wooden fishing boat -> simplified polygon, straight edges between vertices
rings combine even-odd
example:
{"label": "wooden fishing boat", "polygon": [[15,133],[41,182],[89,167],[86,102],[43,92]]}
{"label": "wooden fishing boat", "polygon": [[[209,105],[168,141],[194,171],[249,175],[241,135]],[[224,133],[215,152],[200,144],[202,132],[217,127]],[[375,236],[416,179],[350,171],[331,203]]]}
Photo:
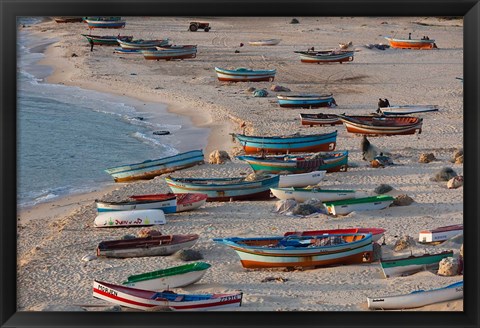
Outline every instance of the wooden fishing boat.
{"label": "wooden fishing boat", "polygon": [[392,48],[409,49],[433,49],[435,46],[435,40],[433,39],[401,39],[389,37],[385,37],[385,38],[389,43]]}
{"label": "wooden fishing boat", "polygon": [[151,179],[159,175],[197,165],[203,163],[204,159],[203,150],[194,150],[192,151],[186,152],[171,156],[153,160],[147,160],[143,162],[118,166],[106,169],[105,171],[111,175],[116,182],[121,182],[144,179]]}
{"label": "wooden fishing boat", "polygon": [[331,126],[338,125],[342,125],[343,123],[336,114],[325,114],[321,113],[315,114],[308,114],[300,113],[301,120],[301,124],[303,125],[307,125],[311,127],[315,125],[324,126],[330,125]]}
{"label": "wooden fishing boat", "polygon": [[295,51],[295,53],[299,53],[300,55],[301,62],[308,63],[317,63],[317,64],[338,62],[341,63],[346,62],[353,61],[354,57],[354,51],[338,50],[328,50],[324,51]]}
{"label": "wooden fishing boat", "polygon": [[326,171],[312,171],[312,172],[296,174],[279,175],[280,178],[278,186],[279,188],[292,187],[303,187],[311,185],[316,185],[322,181],[325,176]]}
{"label": "wooden fishing boat", "polygon": [[167,39],[145,40],[141,39],[129,41],[117,40],[122,49],[138,49],[142,50],[151,49],[157,49],[154,47],[167,45],[169,43],[169,39],[167,37]]}
{"label": "wooden fishing boat", "polygon": [[165,309],[169,309],[175,311],[197,311],[216,310],[224,308],[241,306],[243,293],[217,294],[178,294],[168,290],[160,292],[138,289],[94,280],[93,287],[93,297],[100,299],[129,308],[152,311],[156,308]]}
{"label": "wooden fishing boat", "polygon": [[348,151],[337,151],[335,152],[328,152],[310,153],[299,155],[287,155],[289,154],[273,156],[247,156],[249,155],[238,156],[237,159],[247,162],[255,172],[262,171],[266,171],[270,173],[278,173],[283,171],[287,171],[296,174],[310,172],[315,170],[320,171],[325,170],[327,173],[343,171],[347,171],[348,165]]}
{"label": "wooden fishing boat", "polygon": [[155,271],[129,276],[122,284],[126,286],[145,290],[158,291],[190,285],[200,280],[211,266],[211,265],[205,262],[197,262]]}
{"label": "wooden fishing boat", "polygon": [[245,177],[225,178],[179,178],[167,177],[165,180],[174,193],[199,193],[208,195],[207,202],[216,201],[245,200],[261,200],[270,198],[270,188],[278,186],[279,180],[279,175],[266,175],[254,181],[245,181]]}
{"label": "wooden fishing boat", "polygon": [[112,45],[116,46],[119,45],[117,39],[127,41],[131,41],[133,38],[133,36],[126,36],[116,35],[118,36],[108,35],[104,36],[94,35],[80,34],[83,36],[90,42],[93,42],[94,45]]}
{"label": "wooden fishing boat", "polygon": [[181,194],[160,194],[138,195],[131,196],[129,197],[138,200],[160,200],[170,195],[174,195],[176,198],[176,208],[175,212],[191,211],[200,207],[205,204],[208,197],[208,195],[204,194],[185,193]]}
{"label": "wooden fishing boat", "polygon": [[326,151],[331,151],[335,150],[337,134],[337,130],[329,133],[321,134],[304,135],[298,134],[287,136],[249,136],[242,134],[233,133],[232,136],[238,140],[247,154],[263,152],[264,153],[272,153],[276,154],[285,153],[313,152]]}
{"label": "wooden fishing boat", "polygon": [[121,17],[122,16],[90,16],[86,17],[83,17],[83,21],[86,22],[86,20],[97,21],[118,21],[122,20]]}
{"label": "wooden fishing boat", "polygon": [[61,17],[55,17],[54,19],[56,23],[70,23],[83,22],[83,17],[75,16],[65,16]]}
{"label": "wooden fishing boat", "polygon": [[266,40],[262,40],[248,41],[249,45],[256,46],[271,46],[276,45],[282,40],[280,39],[264,39]]}
{"label": "wooden fishing boat", "polygon": [[119,227],[147,226],[165,224],[166,222],[165,216],[163,210],[153,209],[146,209],[142,210],[118,211],[105,212],[98,214],[94,221],[94,227],[102,228]]}
{"label": "wooden fishing boat", "polygon": [[391,296],[373,297],[367,297],[368,309],[379,309],[383,310],[396,309],[404,309],[420,307],[431,304],[463,298],[463,281],[461,281],[441,288],[428,290],[416,290],[409,294]]}
{"label": "wooden fishing boat", "polygon": [[271,191],[274,196],[281,200],[293,199],[298,202],[301,203],[306,201],[312,199],[318,200],[324,202],[342,200],[351,199],[356,197],[356,190],[337,190],[314,188],[301,188],[291,187],[289,188],[270,188]]}
{"label": "wooden fishing boat", "polygon": [[189,234],[185,235],[170,235],[150,236],[138,238],[104,241],[100,242],[97,248],[97,256],[121,258],[137,257],[156,256],[163,256],[170,255],[180,250],[190,248],[197,242],[199,235],[195,234]]}
{"label": "wooden fishing boat", "polygon": [[294,94],[290,95],[277,95],[278,102],[280,107],[293,108],[309,108],[328,107],[335,106],[335,101],[332,94]]}
{"label": "wooden fishing boat", "polygon": [[397,135],[406,135],[415,134],[416,130],[420,134],[422,129],[423,119],[421,118],[409,116],[390,117],[370,116],[357,116],[337,115],[345,125],[348,132],[358,134],[382,136]]}
{"label": "wooden fishing boat", "polygon": [[336,235],[298,236],[291,235],[287,236],[240,238],[238,237],[213,239],[213,241],[230,247],[236,251],[241,260],[242,266],[246,268],[296,267],[313,267],[345,264],[368,263],[372,260],[373,247],[371,234],[340,234]]}
{"label": "wooden fishing boat", "polygon": [[214,67],[219,81],[241,82],[250,81],[273,81],[276,73],[276,69],[270,70],[255,70],[247,68],[239,68],[231,70]]}
{"label": "wooden fishing boat", "polygon": [[126,22],[122,20],[98,20],[84,19],[90,29],[97,28],[111,28],[113,29],[124,28],[126,24]]}
{"label": "wooden fishing boat", "polygon": [[197,51],[197,45],[186,45],[184,46],[173,46],[166,48],[158,47],[154,50],[142,50],[142,54],[146,60],[166,60],[168,61],[172,59],[176,59],[195,58]]}
{"label": "wooden fishing boat", "polygon": [[322,235],[343,234],[354,234],[359,233],[368,234],[368,233],[372,234],[372,243],[377,241],[385,234],[385,229],[377,228],[345,228],[341,229],[317,230],[299,231],[295,231],[285,232],[284,236],[294,235],[299,236],[311,236]]}
{"label": "wooden fishing boat", "polygon": [[463,233],[463,224],[458,224],[456,225],[451,225],[437,228],[429,230],[424,230],[420,231],[419,236],[419,242],[426,243],[438,242],[442,242],[451,238],[455,236]]}
{"label": "wooden fishing boat", "polygon": [[113,52],[114,53],[124,54],[131,55],[139,55],[143,56],[142,50],[140,49],[131,49],[115,48]]}
{"label": "wooden fishing boat", "polygon": [[384,115],[407,115],[428,112],[438,111],[439,109],[437,105],[402,105],[402,106],[380,107],[378,111]]}
{"label": "wooden fishing boat", "polygon": [[172,194],[167,196],[163,199],[151,200],[144,200],[122,201],[105,201],[95,200],[98,213],[99,212],[120,211],[127,211],[149,209],[157,209],[161,210],[165,213],[176,213],[177,201],[176,196]]}
{"label": "wooden fishing boat", "polygon": [[390,196],[386,195],[379,195],[377,196],[365,197],[352,199],[348,199],[335,201],[330,201],[324,202],[324,205],[330,215],[346,215],[354,211],[361,211],[378,210],[383,209],[389,206],[393,203],[394,198]]}
{"label": "wooden fishing boat", "polygon": [[438,267],[439,262],[444,258],[453,257],[453,251],[445,251],[440,253],[434,254],[423,254],[419,256],[411,255],[407,257],[400,258],[386,259],[381,259],[380,264],[385,278],[400,276],[410,274],[427,269],[427,267],[431,267],[435,266]]}

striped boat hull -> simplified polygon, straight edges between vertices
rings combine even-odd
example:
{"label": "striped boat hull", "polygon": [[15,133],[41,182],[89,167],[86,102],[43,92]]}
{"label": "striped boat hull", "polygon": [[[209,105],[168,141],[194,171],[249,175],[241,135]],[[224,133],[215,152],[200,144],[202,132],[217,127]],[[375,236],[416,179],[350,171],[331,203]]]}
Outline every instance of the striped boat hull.
{"label": "striped boat hull", "polygon": [[167,60],[175,59],[194,58],[196,57],[197,49],[195,48],[190,48],[192,49],[180,50],[146,50],[142,51],[143,55],[146,60]]}
{"label": "striped boat hull", "polygon": [[384,38],[387,39],[390,44],[391,48],[410,49],[414,49],[425,50],[432,49],[434,48],[435,40],[427,40],[415,39],[411,40],[405,39],[397,39],[386,37]]}
{"label": "striped boat hull", "polygon": [[326,52],[314,52],[310,53],[306,52],[299,52],[300,56],[301,62],[306,63],[315,63],[319,64],[326,63],[332,63],[339,62],[337,63],[349,62],[354,60],[354,51],[349,51],[347,52],[338,53]]}
{"label": "striped boat hull", "polygon": [[449,257],[453,257],[453,251],[447,251],[437,254],[424,254],[420,256],[411,256],[404,258],[380,260],[380,264],[385,278],[400,276],[409,273],[414,273],[426,269],[427,266],[438,266],[439,262],[443,259]]}
{"label": "striped boat hull", "polygon": [[328,96],[286,96],[278,95],[277,97],[280,107],[293,108],[309,108],[326,107],[330,107],[335,101],[332,95]]}
{"label": "striped boat hull", "polygon": [[90,29],[97,28],[109,28],[114,29],[123,28],[125,27],[126,23],[125,21],[100,21],[102,20],[94,21],[86,19],[85,21]]}
{"label": "striped boat hull", "polygon": [[254,81],[274,81],[276,70],[257,70],[259,71],[245,69],[245,70],[238,69],[236,70],[227,70],[215,67],[215,70],[219,81],[239,82]]}
{"label": "striped boat hull", "polygon": [[346,127],[347,131],[351,133],[378,136],[403,135],[409,135],[414,134],[418,131],[419,135],[422,131],[423,119],[415,117],[392,117],[380,118],[372,116],[350,116],[338,115]]}

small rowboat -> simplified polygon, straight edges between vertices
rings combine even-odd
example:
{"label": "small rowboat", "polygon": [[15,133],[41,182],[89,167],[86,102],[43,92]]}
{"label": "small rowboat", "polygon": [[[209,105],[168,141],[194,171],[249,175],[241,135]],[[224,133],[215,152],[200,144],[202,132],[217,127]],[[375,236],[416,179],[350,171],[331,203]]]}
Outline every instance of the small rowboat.
{"label": "small rowboat", "polygon": [[353,61],[354,57],[354,51],[336,50],[329,50],[325,51],[295,51],[295,53],[299,53],[300,55],[301,62],[308,63],[315,63],[319,64],[324,63],[330,63],[337,62],[341,63],[346,62]]}
{"label": "small rowboat", "polygon": [[126,281],[122,283],[125,286],[148,290],[157,291],[186,286],[194,283],[200,280],[204,275],[211,265],[205,262],[197,262],[188,264],[141,274],[129,276]]}
{"label": "small rowboat", "polygon": [[208,195],[207,202],[216,201],[245,200],[261,200],[270,199],[270,188],[278,186],[279,180],[279,175],[266,175],[254,181],[245,181],[244,177],[234,178],[179,178],[167,177],[165,180],[174,193],[199,193]]}
{"label": "small rowboat", "polygon": [[331,125],[331,126],[344,124],[343,123],[336,114],[325,114],[321,113],[315,114],[308,114],[300,113],[301,120],[301,124],[304,125],[308,125],[311,127],[315,125],[324,126]]}
{"label": "small rowboat", "polygon": [[95,21],[119,21],[121,20],[121,16],[89,16],[87,17],[83,17],[83,21],[86,22],[86,20]]}
{"label": "small rowboat", "polygon": [[126,24],[126,22],[121,20],[98,20],[84,19],[90,29],[97,28],[114,28],[112,29],[124,28]]}
{"label": "small rowboat", "polygon": [[80,34],[83,36],[90,42],[93,42],[94,45],[115,45],[115,46],[119,45],[117,39],[127,41],[131,41],[133,38],[133,36],[119,36],[121,35],[115,36],[102,36],[94,35]]}
{"label": "small rowboat", "polygon": [[264,40],[248,41],[249,45],[256,46],[271,46],[276,45],[282,40],[280,39],[268,39]]}
{"label": "small rowboat", "polygon": [[352,199],[348,199],[335,201],[330,201],[324,202],[324,205],[330,215],[346,215],[354,211],[359,211],[378,210],[383,209],[389,206],[393,203],[394,198],[390,196],[386,195],[379,195],[377,196],[365,197]]}
{"label": "small rowboat", "polygon": [[385,39],[387,39],[390,44],[391,48],[410,49],[432,49],[436,47],[435,44],[435,40],[433,39],[398,39],[389,37],[385,37]]}
{"label": "small rowboat", "polygon": [[152,311],[156,308],[165,309],[169,309],[175,311],[195,311],[216,310],[229,307],[239,307],[241,304],[243,293],[217,294],[178,294],[168,290],[162,292],[158,292],[133,288],[94,280],[93,287],[93,297],[100,299],[129,308]]}
{"label": "small rowboat", "polygon": [[127,41],[117,40],[122,49],[139,49],[143,50],[150,49],[155,49],[155,47],[160,46],[164,46],[168,44],[170,39],[165,39],[150,40],[146,40],[138,39],[140,40]]}
{"label": "small rowboat", "polygon": [[247,154],[263,152],[268,153],[291,153],[308,152],[333,151],[336,145],[337,131],[323,134],[303,135],[298,134],[287,136],[249,136],[241,134],[237,134],[233,133],[232,136],[238,140]]}
{"label": "small rowboat", "polygon": [[115,48],[113,52],[115,53],[131,55],[141,55],[143,56],[142,50],[140,49],[131,49]]}
{"label": "small rowboat", "polygon": [[[183,193],[185,194],[174,194],[176,198],[176,213],[186,211],[190,211],[199,208],[205,204],[208,197],[206,194]],[[129,197],[137,200],[160,200],[167,196],[172,194],[151,194],[149,195],[135,195]]]}
{"label": "small rowboat", "polygon": [[439,262],[444,258],[453,257],[453,251],[445,251],[440,253],[434,254],[425,254],[418,256],[412,255],[407,257],[390,259],[381,259],[380,262],[384,276],[386,278],[405,275],[414,273],[425,269],[430,266],[434,266],[438,267]]}
{"label": "small rowboat", "polygon": [[463,235],[463,224],[459,224],[457,225],[453,225],[441,227],[434,229],[428,230],[424,230],[420,231],[419,236],[419,242],[423,243],[442,242],[462,233]]}
{"label": "small rowboat", "polygon": [[372,234],[339,234],[337,235],[299,236],[293,235],[287,236],[240,238],[238,237],[213,239],[213,241],[230,247],[236,251],[241,260],[242,266],[246,268],[298,267],[313,267],[346,264],[365,263],[371,262],[373,253]]}
{"label": "small rowboat", "polygon": [[314,171],[326,171],[327,173],[343,171],[347,171],[348,165],[348,151],[338,151],[336,152],[328,152],[310,153],[299,155],[290,155],[264,156],[250,156],[246,155],[236,157],[240,160],[247,162],[255,172],[262,171],[266,171],[270,173],[278,173],[283,171],[287,171],[294,174],[303,173]]}
{"label": "small rowboat", "polygon": [[391,296],[375,297],[367,297],[368,309],[380,309],[384,310],[395,309],[404,309],[420,307],[431,304],[463,298],[463,281],[461,281],[441,288],[429,290],[417,290],[409,294]]}
{"label": "small rowboat", "polygon": [[422,129],[423,119],[421,118],[409,116],[391,117],[367,116],[357,116],[337,115],[345,125],[348,132],[358,134],[382,136],[399,135],[406,135],[415,134],[416,130],[420,134]]}
{"label": "small rowboat", "polygon": [[142,50],[142,54],[146,60],[166,60],[168,61],[172,59],[176,59],[195,58],[197,51],[197,45],[186,45],[184,46],[174,46],[166,48],[156,47],[156,50]]}
{"label": "small rowboat", "polygon": [[296,232],[298,231],[285,232],[284,236],[294,235],[301,236],[312,236],[321,235],[342,234],[346,234],[365,233],[363,234],[372,233],[372,243],[377,241],[385,234],[385,229],[377,228],[344,228],[346,229],[341,229],[319,230],[302,231]]}
{"label": "small rowboat", "polygon": [[109,212],[101,213],[96,217],[94,223],[94,227],[102,228],[117,227],[121,227],[144,226],[165,224],[166,222],[165,216],[163,210],[153,209],[143,210],[121,211],[113,211]]}
{"label": "small rowboat", "polygon": [[180,250],[192,247],[197,241],[199,237],[197,234],[188,234],[186,235],[170,235],[150,236],[138,238],[106,241],[100,242],[97,248],[97,256],[113,257],[118,258],[140,257],[151,256],[163,256],[170,255]]}
{"label": "small rowboat", "polygon": [[316,185],[322,181],[325,176],[326,171],[312,171],[312,172],[297,174],[280,175],[278,187],[280,188],[291,187],[304,187],[310,185]]}
{"label": "small rowboat", "polygon": [[241,82],[250,81],[273,81],[276,73],[276,69],[270,70],[256,70],[245,68],[239,68],[232,70],[224,69],[216,67],[215,66],[215,70],[219,81]]}
{"label": "small rowboat", "polygon": [[278,102],[280,107],[295,108],[311,108],[326,107],[330,107],[335,105],[335,101],[332,94],[297,94],[295,95],[277,95]]}
{"label": "small rowboat", "polygon": [[439,109],[437,105],[401,105],[403,106],[399,106],[383,107],[379,108],[379,113],[380,112],[384,115],[407,115],[428,112],[438,111]]}
{"label": "small rowboat", "polygon": [[97,212],[122,211],[130,211],[135,210],[154,209],[161,210],[165,213],[172,213],[176,212],[176,203],[177,201],[175,195],[168,195],[163,198],[165,199],[149,200],[120,201],[118,202],[102,201],[96,200]]}
{"label": "small rowboat", "polygon": [[83,22],[83,17],[74,16],[70,17],[66,16],[64,17],[55,17],[54,19],[56,23],[70,23]]}
{"label": "small rowboat", "polygon": [[318,200],[324,202],[342,200],[351,199],[356,197],[356,190],[332,190],[316,188],[298,188],[292,187],[290,188],[271,188],[272,194],[279,199],[283,200],[292,199],[300,203],[312,199]]}

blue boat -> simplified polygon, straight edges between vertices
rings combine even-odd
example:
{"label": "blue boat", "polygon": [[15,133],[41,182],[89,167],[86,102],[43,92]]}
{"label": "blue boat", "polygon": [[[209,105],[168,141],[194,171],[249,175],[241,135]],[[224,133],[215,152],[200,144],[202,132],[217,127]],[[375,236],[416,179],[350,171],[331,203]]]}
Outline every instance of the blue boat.
{"label": "blue boat", "polygon": [[256,70],[245,68],[239,68],[232,70],[224,69],[216,67],[215,66],[215,70],[219,81],[239,82],[252,81],[273,81],[276,73],[276,69],[268,70]]}
{"label": "blue boat", "polygon": [[89,28],[114,28],[116,29],[125,27],[126,23],[125,21],[121,20],[95,20],[85,19],[85,21],[88,25]]}
{"label": "blue boat", "polygon": [[282,154],[287,153],[310,152],[331,151],[335,150],[336,145],[337,131],[324,134],[302,135],[298,134],[287,136],[273,136],[269,137],[257,136],[248,136],[241,134],[232,134],[240,143],[247,154],[257,153],[261,152],[266,153],[278,153]]}
{"label": "blue boat", "polygon": [[106,169],[105,172],[109,173],[114,178],[115,182],[121,182],[145,179],[151,179],[162,174],[171,172],[203,163],[204,159],[203,150],[194,150],[187,152],[178,154],[173,156],[152,160],[147,160],[143,162],[119,166]]}
{"label": "blue boat", "polygon": [[335,106],[336,103],[334,99],[332,94],[296,94],[294,95],[277,95],[278,102],[280,107],[299,108],[307,108],[330,107]]}
{"label": "blue boat", "polygon": [[267,175],[255,181],[246,181],[244,177],[226,178],[178,178],[168,177],[165,179],[171,190],[175,193],[199,193],[208,195],[207,201],[252,200],[270,199],[270,188],[275,188],[279,183],[279,175]]}

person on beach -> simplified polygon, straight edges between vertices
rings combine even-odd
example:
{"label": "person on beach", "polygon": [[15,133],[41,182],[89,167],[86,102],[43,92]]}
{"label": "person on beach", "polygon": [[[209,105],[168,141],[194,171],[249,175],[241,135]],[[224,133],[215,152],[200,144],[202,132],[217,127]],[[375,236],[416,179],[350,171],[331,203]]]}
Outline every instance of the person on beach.
{"label": "person on beach", "polygon": [[408,39],[411,40],[411,33],[409,33]]}
{"label": "person on beach", "polygon": [[89,39],[88,41],[89,41],[91,47],[90,51],[92,52],[93,50],[94,44],[93,40]]}

